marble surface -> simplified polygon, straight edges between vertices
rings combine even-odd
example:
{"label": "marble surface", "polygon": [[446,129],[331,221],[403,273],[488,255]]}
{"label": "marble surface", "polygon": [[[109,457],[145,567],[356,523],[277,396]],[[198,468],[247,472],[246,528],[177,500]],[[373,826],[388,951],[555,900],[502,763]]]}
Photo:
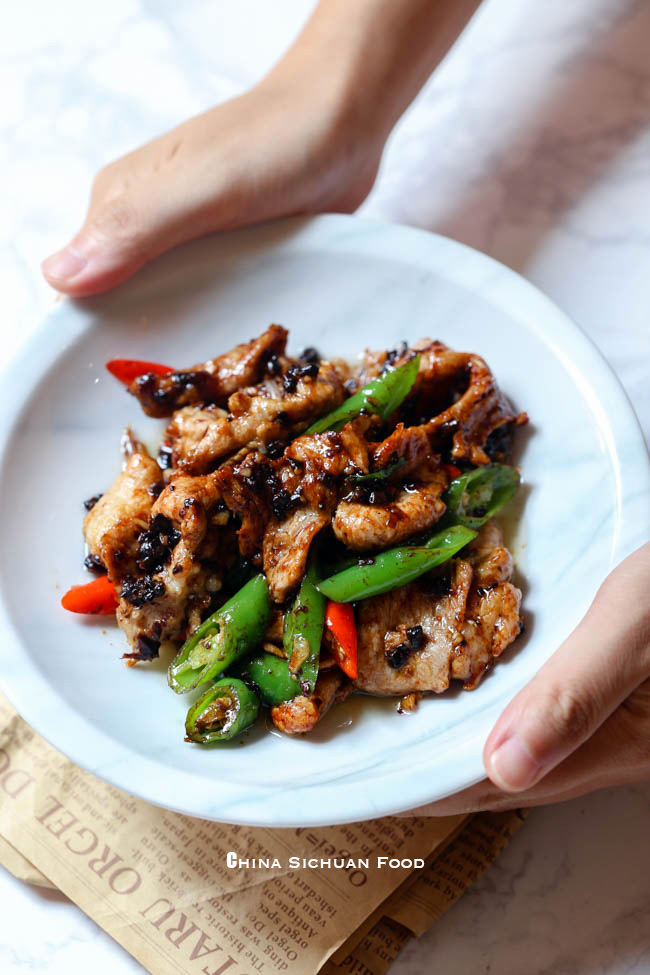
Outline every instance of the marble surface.
{"label": "marble surface", "polygon": [[[549,0],[486,0],[479,15],[392,135],[376,187],[362,209],[364,214],[421,225],[467,242],[514,267],[549,294],[595,341],[621,378],[648,437],[650,433],[650,385],[647,380],[650,285],[650,67],[647,57],[650,9],[645,0]],[[242,0],[235,6],[220,0],[115,0],[91,4],[26,0],[7,14],[1,38],[0,171],[3,185],[0,278],[4,302],[2,357],[11,355],[53,302],[38,273],[39,260],[62,243],[81,220],[91,176],[101,164],[190,115],[247,87],[266,70],[305,19],[312,4],[283,0],[271,5]],[[650,974],[650,846],[647,840],[650,786],[606,792],[535,812],[495,867],[440,923],[405,951],[392,970],[399,975],[428,971],[517,973]],[[118,975],[142,968],[61,896],[29,889],[0,872],[0,968],[4,974],[30,970],[73,975],[90,967]]]}

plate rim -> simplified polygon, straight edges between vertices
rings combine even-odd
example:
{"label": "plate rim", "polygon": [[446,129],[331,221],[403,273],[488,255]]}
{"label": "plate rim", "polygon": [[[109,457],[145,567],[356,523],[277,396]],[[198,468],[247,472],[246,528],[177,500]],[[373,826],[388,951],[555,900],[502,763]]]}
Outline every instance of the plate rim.
{"label": "plate rim", "polygon": [[[458,754],[457,775],[447,774],[445,789],[437,790],[423,784],[427,777],[412,781],[407,800],[396,798],[386,804],[377,801],[366,789],[346,790],[346,809],[343,815],[318,816],[317,791],[323,788],[332,789],[342,778],[313,783],[292,791],[291,807],[301,807],[301,816],[259,816],[259,808],[268,802],[269,788],[245,786],[245,801],[241,806],[234,794],[223,809],[211,810],[205,801],[199,801],[205,788],[206,777],[189,771],[167,783],[163,766],[155,759],[139,755],[136,763],[130,750],[66,706],[66,722],[53,723],[53,708],[30,715],[29,725],[71,761],[120,789],[143,800],[186,815],[251,826],[284,827],[333,825],[401,812],[454,793],[486,777],[476,739],[485,737],[478,733],[469,736]],[[321,229],[337,225],[349,232],[357,228],[374,228],[378,236],[390,234],[412,241],[419,258],[410,253],[403,264],[424,265],[473,291],[477,287],[468,284],[467,275],[439,262],[437,248],[464,257],[480,275],[480,296],[495,301],[501,307],[509,307],[495,298],[504,289],[525,296],[526,301],[544,311],[544,334],[547,339],[550,326],[555,338],[566,340],[586,356],[589,379],[566,353],[564,364],[590,394],[592,411],[602,416],[615,434],[621,423],[627,424],[626,453],[634,452],[635,493],[650,500],[650,463],[643,433],[632,405],[618,377],[596,345],[569,316],[527,279],[489,256],[450,238],[408,225],[341,214],[324,214],[316,216],[279,219],[257,227],[218,234],[184,246],[154,261],[134,278],[134,286],[156,276],[165,264],[173,264],[180,252],[186,255],[191,248],[208,250],[212,243],[233,235],[270,238],[272,247],[274,230],[290,231],[289,254],[296,243],[320,239]],[[72,307],[101,308],[101,297],[79,301],[67,299],[49,312],[0,372],[0,470],[4,470],[7,450],[22,412],[39,381],[65,352],[71,336],[58,338],[53,323]],[[34,686],[42,685],[52,695],[53,689],[24,652],[17,667],[0,667],[0,688],[19,713],[29,713],[29,702]],[[627,512],[620,506],[618,534],[612,543],[609,569],[646,540],[650,526],[650,505],[645,519],[633,526],[626,522]],[[0,662],[8,662],[6,648],[22,644],[0,589]],[[112,778],[110,762],[94,763],[92,740],[86,745],[87,730],[91,729],[90,739],[102,740],[102,749],[119,756],[120,775]],[[616,473],[619,499],[630,474],[621,468],[616,435],[608,446],[609,463],[618,462]],[[366,253],[354,232],[348,235],[356,253]],[[90,322],[78,320],[75,338],[87,331]],[[299,795],[314,812],[309,816],[296,800]],[[186,789],[184,803],[177,802],[184,781],[192,790]],[[598,397],[593,389],[599,374],[603,381]],[[613,409],[613,419],[602,404],[603,397]],[[130,760],[136,771],[124,776]],[[374,780],[378,783],[394,770],[388,770]],[[324,244],[331,249],[335,242],[325,239]],[[65,706],[55,691],[54,700]]]}

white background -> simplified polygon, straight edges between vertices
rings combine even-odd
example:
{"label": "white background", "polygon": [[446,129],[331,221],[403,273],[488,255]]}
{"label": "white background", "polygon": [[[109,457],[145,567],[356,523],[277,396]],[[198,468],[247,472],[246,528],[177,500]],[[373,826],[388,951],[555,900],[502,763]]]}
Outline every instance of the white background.
{"label": "white background", "polygon": [[[650,438],[650,56],[650,5],[644,0],[485,0],[480,13],[390,138],[376,187],[360,212],[433,229],[470,244],[509,264],[544,290],[590,335],[617,371]],[[312,2],[245,0],[96,0],[92,2],[24,0],[7,6],[0,35],[0,213],[1,363],[6,361],[53,304],[53,295],[39,276],[39,261],[66,241],[81,221],[92,176],[102,164],[256,81],[282,52],[311,10]],[[442,971],[447,975],[543,973],[650,974],[650,786],[624,788],[534,812],[499,862],[430,933],[408,947],[392,970],[397,975]],[[0,870],[0,973],[32,971],[71,975],[93,970],[118,975],[143,969],[62,896],[28,889]]]}

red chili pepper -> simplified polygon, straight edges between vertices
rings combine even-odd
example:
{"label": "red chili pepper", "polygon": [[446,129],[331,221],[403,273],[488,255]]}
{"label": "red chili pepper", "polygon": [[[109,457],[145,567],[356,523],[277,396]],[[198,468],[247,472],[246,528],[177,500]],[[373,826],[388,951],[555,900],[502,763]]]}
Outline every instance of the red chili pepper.
{"label": "red chili pepper", "polygon": [[441,465],[448,474],[452,479],[459,477],[461,474],[461,470],[456,466],[449,463],[445,463]]}
{"label": "red chili pepper", "polygon": [[118,603],[114,587],[107,576],[102,576],[86,584],[72,586],[61,599],[61,604],[66,610],[77,613],[109,615],[114,613]]}
{"label": "red chili pepper", "polygon": [[338,665],[349,678],[356,679],[358,675],[357,656],[357,632],[354,617],[354,611],[351,604],[328,601],[325,618],[325,624],[334,637],[332,651]]}
{"label": "red chili pepper", "polygon": [[113,359],[106,363],[107,370],[120,381],[127,385],[129,385],[140,376],[149,373],[153,373],[161,376],[169,374],[175,371],[174,369],[165,365],[147,361],[126,359]]}

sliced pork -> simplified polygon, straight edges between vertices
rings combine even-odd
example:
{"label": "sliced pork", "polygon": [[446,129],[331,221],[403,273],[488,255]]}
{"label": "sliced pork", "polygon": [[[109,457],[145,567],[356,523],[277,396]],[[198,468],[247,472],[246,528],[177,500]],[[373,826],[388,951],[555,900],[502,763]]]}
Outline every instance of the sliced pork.
{"label": "sliced pork", "polygon": [[277,360],[284,355],[288,333],[280,325],[271,325],[262,335],[213,359],[187,369],[162,376],[150,373],[138,377],[128,389],[139,401],[145,413],[153,417],[168,417],[177,409],[197,403],[212,403],[224,405],[228,397],[236,391],[257,382],[269,370],[273,372],[282,367]]}
{"label": "sliced pork", "polygon": [[231,395],[227,402],[227,411],[208,411],[202,408],[184,410],[183,415],[174,419],[167,432],[167,440],[172,446],[174,463],[188,472],[205,473],[222,460],[245,446],[255,450],[278,442],[281,451],[288,440],[308,425],[309,421],[326,413],[340,404],[346,395],[342,379],[332,365],[323,361],[319,366],[301,366],[287,379],[287,375],[269,378],[254,386],[246,387]]}
{"label": "sliced pork", "polygon": [[386,695],[403,695],[415,692],[441,692],[447,689],[452,679],[461,679],[467,688],[474,688],[487,668],[519,634],[521,626],[519,613],[521,593],[508,579],[511,566],[505,567],[501,534],[495,522],[488,522],[475,541],[476,569],[467,559],[456,559],[443,573],[437,572],[386,594],[364,600],[360,603],[357,615],[358,635],[358,678],[354,683],[357,688],[370,693]]}

